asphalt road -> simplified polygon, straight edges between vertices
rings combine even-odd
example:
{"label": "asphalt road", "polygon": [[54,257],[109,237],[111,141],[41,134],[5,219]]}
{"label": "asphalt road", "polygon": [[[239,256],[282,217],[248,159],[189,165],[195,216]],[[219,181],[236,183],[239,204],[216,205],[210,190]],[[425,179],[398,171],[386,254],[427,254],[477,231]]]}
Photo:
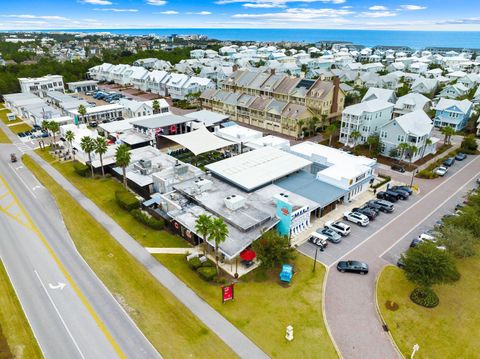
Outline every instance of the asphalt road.
{"label": "asphalt road", "polygon": [[79,255],[66,229],[53,199],[47,191],[20,162],[13,164],[9,162],[9,153],[19,151],[12,145],[0,145],[0,245],[0,254],[22,306],[40,346],[46,358],[159,358],[160,356],[111,294]]}
{"label": "asphalt road", "polygon": [[451,212],[456,203],[460,202],[463,195],[472,187],[480,171],[480,156],[470,156],[466,161],[456,163],[445,177],[432,180],[414,180],[420,186],[420,193],[406,202],[397,202],[402,206],[408,203],[408,207],[391,215],[382,214],[379,218],[391,218],[386,223],[382,223],[378,228],[373,224],[366,228],[353,228],[363,239],[355,246],[338,256],[338,260],[356,259],[369,263],[369,274],[364,276],[338,272],[335,267],[336,261],[330,260],[324,296],[326,319],[333,337],[344,358],[395,358],[400,357],[388,335],[384,330],[376,306],[375,289],[377,277],[385,265],[396,262],[397,256],[407,248],[412,238],[424,229],[429,227],[444,213]]}

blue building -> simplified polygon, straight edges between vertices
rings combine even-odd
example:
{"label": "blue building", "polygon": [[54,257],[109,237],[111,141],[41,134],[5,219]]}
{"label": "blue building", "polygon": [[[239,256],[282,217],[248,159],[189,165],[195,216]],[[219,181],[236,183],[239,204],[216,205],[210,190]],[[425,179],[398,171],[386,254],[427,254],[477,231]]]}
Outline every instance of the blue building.
{"label": "blue building", "polygon": [[471,116],[473,105],[470,101],[465,99],[461,101],[457,100],[442,98],[438,103],[435,108],[436,112],[434,120],[434,126],[440,128],[450,126],[456,130],[454,131],[460,131],[465,128],[466,125]]}

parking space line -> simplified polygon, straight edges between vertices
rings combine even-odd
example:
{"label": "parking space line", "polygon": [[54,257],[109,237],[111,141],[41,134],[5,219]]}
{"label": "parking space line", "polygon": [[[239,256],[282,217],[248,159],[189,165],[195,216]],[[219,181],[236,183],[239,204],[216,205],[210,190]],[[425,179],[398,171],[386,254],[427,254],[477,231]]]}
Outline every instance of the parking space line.
{"label": "parking space line", "polygon": [[452,194],[441,203],[434,212],[429,213],[424,217],[412,228],[394,243],[387,249],[379,255],[380,258],[386,254],[388,252],[396,245],[401,241],[413,231],[426,221],[429,217],[433,216],[436,211],[437,210],[442,207],[456,195],[466,187],[474,178],[478,176],[478,174],[475,174],[464,184],[459,188]]}
{"label": "parking space line", "polygon": [[[340,260],[344,258],[351,253],[363,245],[363,244],[383,230],[393,222],[408,212],[408,210],[413,208],[427,199],[434,193],[435,193],[438,188],[445,185],[453,179],[470,165],[479,159],[480,157],[477,157],[465,166],[458,170],[454,175],[450,177],[446,180],[435,187],[423,197],[421,198],[411,206],[405,210],[396,217],[393,218],[389,221],[387,223],[354,247],[350,250],[337,259]],[[478,176],[478,173],[469,179],[468,183],[474,178]],[[336,264],[332,263],[329,267],[331,267]]]}

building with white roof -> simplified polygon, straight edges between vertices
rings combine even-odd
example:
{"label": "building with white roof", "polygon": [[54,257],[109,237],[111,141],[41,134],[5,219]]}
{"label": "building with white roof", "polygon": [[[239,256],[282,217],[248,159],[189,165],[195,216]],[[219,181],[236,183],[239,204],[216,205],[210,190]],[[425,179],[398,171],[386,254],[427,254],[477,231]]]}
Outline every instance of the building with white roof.
{"label": "building with white roof", "polygon": [[[375,99],[346,107],[343,112],[341,124],[339,141],[346,145],[353,145],[366,142],[369,136],[377,134],[381,126],[391,120],[394,104],[380,99]],[[352,133],[359,133],[359,138],[352,138]]]}
{"label": "building with white roof", "polygon": [[72,82],[67,83],[67,86],[70,91],[76,93],[83,93],[93,91],[97,91],[98,89],[98,81],[92,80],[86,80],[82,81]]}
{"label": "building with white roof", "polygon": [[374,100],[382,100],[386,102],[388,102],[395,103],[397,99],[396,98],[395,93],[393,90],[389,89],[370,87],[367,91],[367,92],[362,99],[362,102]]}
{"label": "building with white roof", "polygon": [[123,118],[125,115],[125,109],[122,105],[118,104],[109,104],[93,107],[86,107],[86,114],[83,116],[78,113],[78,108],[72,109],[67,111],[67,114],[77,119],[81,122],[86,123],[96,122],[97,124],[103,121],[110,121],[114,120],[118,118]]}
{"label": "building with white roof", "polygon": [[381,151],[383,155],[390,156],[392,149],[398,149],[401,143],[406,143],[416,148],[416,151],[407,150],[400,154],[401,158],[414,162],[436,151],[438,140],[432,136],[433,125],[431,120],[423,110],[417,110],[395,118],[380,128],[380,133]]}
{"label": "building with white roof", "polygon": [[421,110],[428,112],[431,106],[431,100],[425,96],[421,94],[417,93],[410,93],[406,95],[399,98],[398,99],[394,106],[393,117],[397,117],[414,111]]}
{"label": "building with white roof", "polygon": [[39,96],[43,98],[48,91],[57,91],[64,92],[63,76],[59,75],[46,75],[46,76],[34,78],[18,78],[22,93],[31,93]]}
{"label": "building with white roof", "polygon": [[466,99],[461,101],[443,98],[442,97],[435,107],[435,111],[434,126],[441,128],[448,126],[453,127],[457,131],[461,131],[466,125],[471,116],[473,107],[473,103]]}

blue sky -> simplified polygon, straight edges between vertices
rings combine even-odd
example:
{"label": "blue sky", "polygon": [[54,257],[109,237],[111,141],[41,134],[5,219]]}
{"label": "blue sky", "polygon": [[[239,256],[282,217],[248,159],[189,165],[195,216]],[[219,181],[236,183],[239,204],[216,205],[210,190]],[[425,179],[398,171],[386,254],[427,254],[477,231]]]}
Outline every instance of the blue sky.
{"label": "blue sky", "polygon": [[480,31],[480,0],[393,0],[387,1],[351,0],[165,0],[11,0],[3,3],[0,9],[0,29],[70,29],[81,28],[85,29],[118,28],[309,28],[332,29],[372,29]]}

